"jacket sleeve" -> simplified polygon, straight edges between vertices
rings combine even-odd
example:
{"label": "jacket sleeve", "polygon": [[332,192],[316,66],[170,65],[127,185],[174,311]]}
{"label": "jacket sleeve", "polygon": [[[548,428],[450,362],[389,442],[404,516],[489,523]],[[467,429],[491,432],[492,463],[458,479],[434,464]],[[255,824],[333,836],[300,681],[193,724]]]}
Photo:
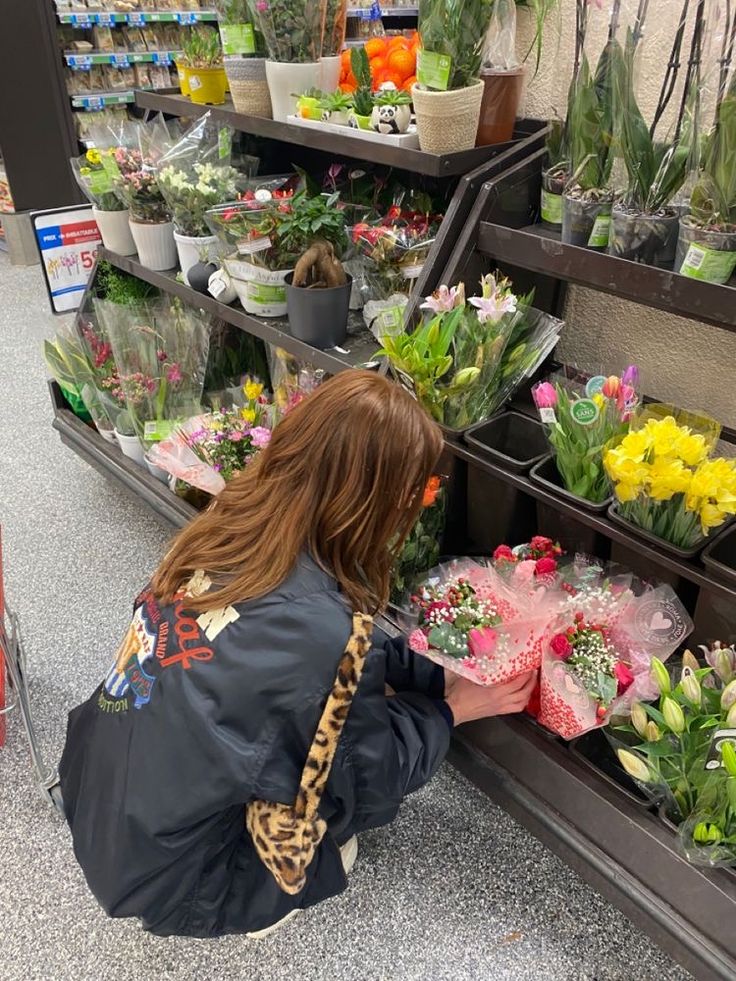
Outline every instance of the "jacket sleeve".
{"label": "jacket sleeve", "polygon": [[386,682],[396,693],[411,692],[419,693],[434,699],[442,699],[444,695],[444,670],[428,659],[415,654],[408,646],[406,639],[401,635],[388,640],[384,647],[386,658]]}
{"label": "jacket sleeve", "polygon": [[387,664],[395,655],[394,648],[387,645],[382,649],[374,649],[368,657],[358,691],[354,699],[343,734],[343,761],[352,778],[355,796],[355,803],[351,830],[355,832],[389,823],[395,816],[404,797],[425,785],[435,773],[449,749],[450,729],[444,717],[428,694],[409,691],[386,697]]}

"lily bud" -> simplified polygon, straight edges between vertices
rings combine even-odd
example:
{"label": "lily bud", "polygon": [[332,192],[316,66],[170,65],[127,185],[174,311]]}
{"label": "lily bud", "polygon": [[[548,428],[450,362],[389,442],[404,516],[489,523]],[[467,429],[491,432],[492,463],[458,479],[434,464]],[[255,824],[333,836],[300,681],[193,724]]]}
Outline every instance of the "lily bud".
{"label": "lily bud", "polygon": [[716,652],[715,661],[715,672],[724,684],[728,684],[733,679],[733,670],[731,658],[727,649],[721,648]]}
{"label": "lily bud", "polygon": [[736,776],[729,776],[726,786],[729,803],[732,809],[736,811]]}
{"label": "lily bud", "polygon": [[661,733],[658,726],[654,721],[650,720],[647,724],[645,734],[646,740],[650,742],[657,742],[661,737]]}
{"label": "lily bud", "polygon": [[721,751],[723,763],[726,770],[730,776],[736,776],[736,749],[731,741],[724,741],[721,747]]}
{"label": "lily bud", "polygon": [[726,719],[726,725],[730,728],[736,728],[736,702],[730,708],[727,714]]}
{"label": "lily bud", "polygon": [[646,711],[642,703],[638,701],[634,701],[631,706],[631,723],[641,737],[645,737],[647,728],[648,718]]}
{"label": "lily bud", "polygon": [[701,686],[691,668],[685,667],[683,670],[681,684],[683,693],[688,700],[695,705],[700,706],[701,702]]}
{"label": "lily bud", "polygon": [[693,831],[693,838],[697,843],[706,844],[718,843],[722,837],[722,831],[714,824],[703,822],[699,822],[695,827]]}
{"label": "lily bud", "polygon": [[648,766],[645,761],[635,754],[625,749],[617,749],[617,755],[621,764],[626,772],[634,778],[642,782],[647,783],[652,781],[652,775]]}
{"label": "lily bud", "polygon": [[679,735],[685,730],[685,719],[681,706],[671,697],[665,697],[663,701],[662,712],[665,722],[670,730],[674,733]]}
{"label": "lily bud", "polygon": [[721,696],[721,708],[727,712],[735,702],[736,704],[736,678],[733,681],[729,682],[723,690]]}
{"label": "lily bud", "polygon": [[669,674],[663,662],[656,657],[652,657],[651,662],[651,675],[653,680],[656,684],[661,694],[666,695],[670,693],[671,689],[671,684]]}
{"label": "lily bud", "polygon": [[693,671],[696,671],[700,669],[700,665],[697,659],[689,649],[686,649],[683,655],[683,668],[689,668]]}

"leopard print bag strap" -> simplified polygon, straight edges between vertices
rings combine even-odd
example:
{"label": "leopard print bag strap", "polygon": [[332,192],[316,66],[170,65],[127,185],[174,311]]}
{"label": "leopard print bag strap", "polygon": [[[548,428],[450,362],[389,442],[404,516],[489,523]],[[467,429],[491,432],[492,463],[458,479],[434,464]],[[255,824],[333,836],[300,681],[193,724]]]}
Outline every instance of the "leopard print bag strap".
{"label": "leopard print bag strap", "polygon": [[306,871],[327,829],[326,822],[317,814],[336,751],[372,642],[373,619],[369,615],[354,613],[352,632],[340,661],[335,681],[329,695],[302,773],[298,794],[294,806],[260,800],[251,801],[246,807],[246,824],[259,856],[284,892],[294,895],[302,890],[306,881]]}

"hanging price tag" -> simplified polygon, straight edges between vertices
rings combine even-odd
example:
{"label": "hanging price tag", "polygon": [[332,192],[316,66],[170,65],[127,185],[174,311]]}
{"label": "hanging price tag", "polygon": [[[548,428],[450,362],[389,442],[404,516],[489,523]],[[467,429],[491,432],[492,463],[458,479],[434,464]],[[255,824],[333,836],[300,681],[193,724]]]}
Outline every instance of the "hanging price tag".
{"label": "hanging price tag", "polygon": [[87,28],[91,27],[92,21],[89,14],[72,14],[71,18],[71,22],[73,26],[81,28]]}
{"label": "hanging price tag", "polygon": [[114,15],[108,12],[101,12],[96,15],[96,21],[99,25],[106,26],[112,26],[114,23]]}

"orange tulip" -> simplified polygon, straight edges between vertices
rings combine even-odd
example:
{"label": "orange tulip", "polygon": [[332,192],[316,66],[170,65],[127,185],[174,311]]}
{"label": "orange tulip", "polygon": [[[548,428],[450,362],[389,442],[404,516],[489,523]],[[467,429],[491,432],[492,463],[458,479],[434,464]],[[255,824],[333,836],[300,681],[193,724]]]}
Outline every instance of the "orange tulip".
{"label": "orange tulip", "polygon": [[422,506],[426,508],[432,506],[435,502],[440,489],[441,482],[441,478],[437,475],[430,477],[425,488],[422,501]]}

